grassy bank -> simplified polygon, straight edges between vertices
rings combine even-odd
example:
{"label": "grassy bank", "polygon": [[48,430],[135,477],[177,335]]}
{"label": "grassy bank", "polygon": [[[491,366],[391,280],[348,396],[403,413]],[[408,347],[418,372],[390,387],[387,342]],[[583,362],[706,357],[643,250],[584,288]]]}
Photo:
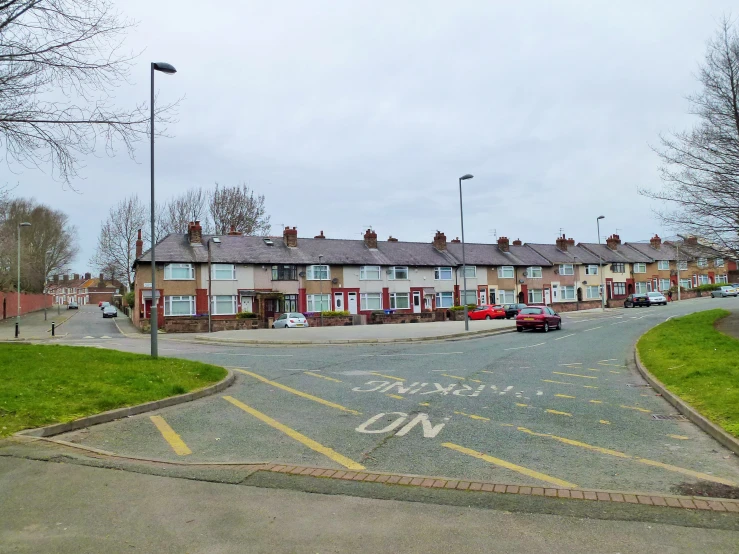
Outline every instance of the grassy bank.
{"label": "grassy bank", "polygon": [[163,358],[154,360],[147,356],[93,348],[15,344],[0,344],[0,436],[7,436],[19,430],[72,420],[116,408],[134,405],[191,391],[221,380],[226,374],[225,369],[198,362]]}
{"label": "grassy bank", "polygon": [[714,327],[715,322],[730,314],[725,310],[716,309],[672,319],[656,327],[644,335],[637,344],[639,354],[647,369],[667,386],[669,390],[678,395],[710,420],[719,425],[732,435],[739,437],[739,341],[717,331]]}

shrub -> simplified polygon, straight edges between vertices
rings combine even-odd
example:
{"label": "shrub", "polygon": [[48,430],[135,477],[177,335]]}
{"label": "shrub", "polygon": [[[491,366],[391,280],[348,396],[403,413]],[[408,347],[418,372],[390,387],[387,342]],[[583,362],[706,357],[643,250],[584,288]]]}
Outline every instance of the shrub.
{"label": "shrub", "polygon": [[255,319],[259,316],[257,314],[250,312],[241,312],[236,314],[236,318],[239,319]]}
{"label": "shrub", "polygon": [[[463,311],[465,306],[451,306],[453,307],[449,308],[452,311]],[[468,304],[467,307],[468,311],[470,311],[477,308],[477,306],[473,304]]]}
{"label": "shrub", "polygon": [[133,309],[134,308],[135,300],[135,292],[133,291],[129,291],[125,296],[126,304]]}
{"label": "shrub", "polygon": [[726,286],[726,284],[703,284],[705,285],[700,285],[696,287],[694,287],[690,290],[701,291],[711,291],[719,289],[723,286]]}
{"label": "shrub", "polygon": [[348,316],[350,315],[349,311],[324,311],[320,313],[325,317],[333,317]]}

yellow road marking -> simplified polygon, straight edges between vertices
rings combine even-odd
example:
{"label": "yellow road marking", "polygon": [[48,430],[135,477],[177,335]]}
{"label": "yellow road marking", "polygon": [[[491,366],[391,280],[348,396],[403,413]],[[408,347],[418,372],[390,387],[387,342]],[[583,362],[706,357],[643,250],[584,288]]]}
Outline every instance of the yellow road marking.
{"label": "yellow road marking", "polygon": [[366,469],[361,465],[331,449],[322,445],[315,441],[258,411],[230,396],[223,396],[223,398],[232,404],[259,419],[263,422],[280,431],[311,449],[324,455],[332,460],[349,469],[354,470]]}
{"label": "yellow road marking", "polygon": [[610,425],[610,422],[606,420],[600,420],[600,423],[603,424]]}
{"label": "yellow road marking", "polygon": [[325,376],[308,371],[305,371],[302,373],[312,376],[319,378],[320,378],[334,382],[341,382],[343,381],[334,378]]}
{"label": "yellow road marking", "polygon": [[571,413],[563,412],[555,410],[549,409],[544,410],[548,413],[549,413],[557,415],[562,415],[570,417],[572,417],[572,415]]}
{"label": "yellow road marking", "polygon": [[603,402],[599,400],[591,400],[588,402],[596,404],[600,404]]}
{"label": "yellow road marking", "polygon": [[703,473],[659,462],[637,457],[633,458],[639,462],[648,465],[687,475],[698,479],[721,483],[733,487],[737,487],[736,483],[726,479]]}
{"label": "yellow road marking", "polygon": [[570,383],[557,381],[551,380],[543,379],[540,381],[557,384],[569,385],[578,386],[574,383]]}
{"label": "yellow road marking", "polygon": [[577,446],[586,449],[613,456],[624,458],[632,458],[628,455],[617,451],[591,445],[574,440],[549,434],[535,432],[523,427],[518,427],[519,431],[535,436],[548,438],[574,446]]}
{"label": "yellow road marking", "polygon": [[516,406],[523,407],[528,407],[528,405],[526,404],[520,403],[516,403]]}
{"label": "yellow road marking", "polygon": [[181,438],[169,425],[162,417],[157,415],[158,416],[150,416],[150,419],[161,433],[163,437],[169,444],[177,455],[183,456],[191,454],[192,452],[187,446]]}
{"label": "yellow road marking", "polygon": [[455,411],[454,413],[458,415],[462,415],[468,417],[472,419],[479,420],[490,421],[490,418],[485,417],[472,414],[468,414],[463,412]]}
{"label": "yellow road marking", "polygon": [[667,434],[668,437],[681,440],[689,440],[689,437],[687,436],[672,434]]}
{"label": "yellow road marking", "polygon": [[553,396],[563,398],[575,399],[577,397],[568,395],[560,394],[556,394]]}
{"label": "yellow road marking", "polygon": [[584,388],[597,389],[599,388],[596,386],[583,385]]}
{"label": "yellow road marking", "polygon": [[261,381],[296,395],[319,403],[330,407],[356,415],[361,415],[361,412],[344,407],[340,405],[292,388],[277,382],[269,380],[255,373],[239,369],[235,370],[255,378]]}
{"label": "yellow road marking", "polygon": [[617,371],[610,370],[609,372],[613,374],[621,374],[619,373],[621,372]]}
{"label": "yellow road marking", "polygon": [[372,374],[378,376],[384,377],[395,380],[402,381],[406,381],[404,380],[406,379],[397,377],[379,373],[377,372],[369,372]]}
{"label": "yellow road marking", "polygon": [[484,370],[481,370],[481,372],[490,374],[494,374],[493,372]]}
{"label": "yellow road marking", "polygon": [[482,383],[482,381],[474,379],[468,379],[472,382],[478,383]]}
{"label": "yellow road marking", "polygon": [[627,367],[627,366],[619,364],[613,364],[601,362],[598,362],[598,365],[602,365],[607,366],[624,368]]}
{"label": "yellow road marking", "polygon": [[532,478],[566,488],[577,488],[575,484],[520,466],[511,463],[491,456],[456,444],[455,443],[442,443],[442,446],[496,465],[522,474]]}
{"label": "yellow road marking", "polygon": [[598,372],[600,371],[599,369],[591,368],[585,368],[590,371],[594,371]]}
{"label": "yellow road marking", "polygon": [[444,373],[442,373],[440,374],[447,377],[459,379],[466,380],[466,378],[461,376],[452,375]]}
{"label": "yellow road marking", "polygon": [[404,397],[399,395],[391,394],[387,393],[386,396],[397,399],[404,399]]}
{"label": "yellow road marking", "polygon": [[427,402],[421,402],[423,403],[419,403],[419,405],[424,406],[429,406],[431,405]]}
{"label": "yellow road marking", "polygon": [[597,377],[593,376],[583,375],[558,372],[555,371],[554,374],[562,375],[567,376],[571,376],[575,377],[593,379],[597,379]]}
{"label": "yellow road marking", "polygon": [[621,408],[634,410],[639,411],[645,413],[651,413],[651,410],[646,409],[644,408],[636,407],[632,406],[620,405]]}
{"label": "yellow road marking", "polygon": [[514,427],[514,425],[512,424],[502,423],[499,425],[509,427]]}

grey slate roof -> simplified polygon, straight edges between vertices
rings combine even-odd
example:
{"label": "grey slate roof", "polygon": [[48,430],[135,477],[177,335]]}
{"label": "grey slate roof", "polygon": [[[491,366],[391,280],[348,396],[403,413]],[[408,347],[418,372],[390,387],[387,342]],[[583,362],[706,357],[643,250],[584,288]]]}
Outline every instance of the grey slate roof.
{"label": "grey slate roof", "polygon": [[597,264],[600,260],[596,255],[582,247],[569,245],[567,251],[563,251],[557,248],[556,244],[535,244],[527,243],[527,245],[553,264],[568,263],[575,263],[575,255],[577,258],[577,263],[584,264]]}
{"label": "grey slate roof", "polygon": [[715,259],[716,258],[729,258],[726,255],[712,247],[701,244],[689,244],[682,241],[676,242],[670,241],[666,244],[673,245],[679,244],[679,247],[681,259],[689,259],[693,260],[699,258]]}
{"label": "grey slate roof", "polygon": [[[510,245],[510,252],[508,253],[501,251],[496,244],[474,244],[465,244],[465,253],[466,263],[470,265],[509,266],[552,266],[550,262],[535,251],[525,245],[518,246]],[[461,266],[462,254],[462,247],[461,243],[448,243],[447,248]]]}
{"label": "grey slate roof", "polygon": [[[650,243],[625,243],[625,245],[656,261],[660,260],[675,261],[677,260],[677,254],[675,248],[668,243],[662,243],[659,249],[653,248]],[[686,260],[686,255],[681,252],[681,259]]]}
{"label": "grey slate roof", "polygon": [[581,246],[596,255],[601,257],[605,263],[650,263],[655,260],[639,251],[628,247],[623,244],[619,244],[616,251],[610,249],[605,244],[591,243],[579,243],[578,246]]}

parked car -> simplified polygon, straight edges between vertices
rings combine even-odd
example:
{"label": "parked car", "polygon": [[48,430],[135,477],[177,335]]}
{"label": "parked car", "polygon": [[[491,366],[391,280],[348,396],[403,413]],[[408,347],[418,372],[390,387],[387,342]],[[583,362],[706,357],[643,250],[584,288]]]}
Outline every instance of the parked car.
{"label": "parked car", "polygon": [[546,333],[553,327],[559,330],[562,328],[561,317],[551,308],[547,306],[542,307],[538,306],[528,306],[521,309],[516,318],[516,330],[521,333],[525,328],[534,329],[541,329]]}
{"label": "parked car", "polygon": [[667,298],[663,294],[659,292],[651,292],[647,293],[649,301],[649,305],[656,305],[660,304],[666,306],[667,302]]}
{"label": "parked car", "polygon": [[110,306],[110,303],[108,302],[101,302],[100,306],[103,311],[105,308]]}
{"label": "parked car", "polygon": [[648,307],[650,306],[649,298],[647,294],[637,293],[639,294],[630,294],[624,301],[624,308],[631,308],[639,306]]}
{"label": "parked car", "polygon": [[69,306],[68,304],[68,309],[78,309],[79,307],[77,303],[77,302],[72,301],[74,302],[70,302]]}
{"label": "parked car", "polygon": [[274,322],[272,326],[274,328],[286,328],[309,327],[309,323],[306,317],[301,313],[286,313],[279,316]]}
{"label": "parked car", "polygon": [[713,291],[711,291],[711,298],[732,296],[736,298],[739,293],[739,290],[738,290],[732,286],[722,286],[721,288]]}
{"label": "parked car", "polygon": [[116,308],[117,307],[108,305],[109,306],[104,307],[103,310],[103,318],[108,318],[117,317],[118,313]]}
{"label": "parked car", "polygon": [[499,306],[489,305],[482,305],[467,313],[470,320],[481,320],[502,319],[506,318],[506,311]]}
{"label": "parked car", "polygon": [[505,310],[506,314],[506,319],[509,319],[518,315],[519,311],[527,306],[526,304],[518,303],[516,304],[508,304],[496,305],[496,307],[501,307]]}

